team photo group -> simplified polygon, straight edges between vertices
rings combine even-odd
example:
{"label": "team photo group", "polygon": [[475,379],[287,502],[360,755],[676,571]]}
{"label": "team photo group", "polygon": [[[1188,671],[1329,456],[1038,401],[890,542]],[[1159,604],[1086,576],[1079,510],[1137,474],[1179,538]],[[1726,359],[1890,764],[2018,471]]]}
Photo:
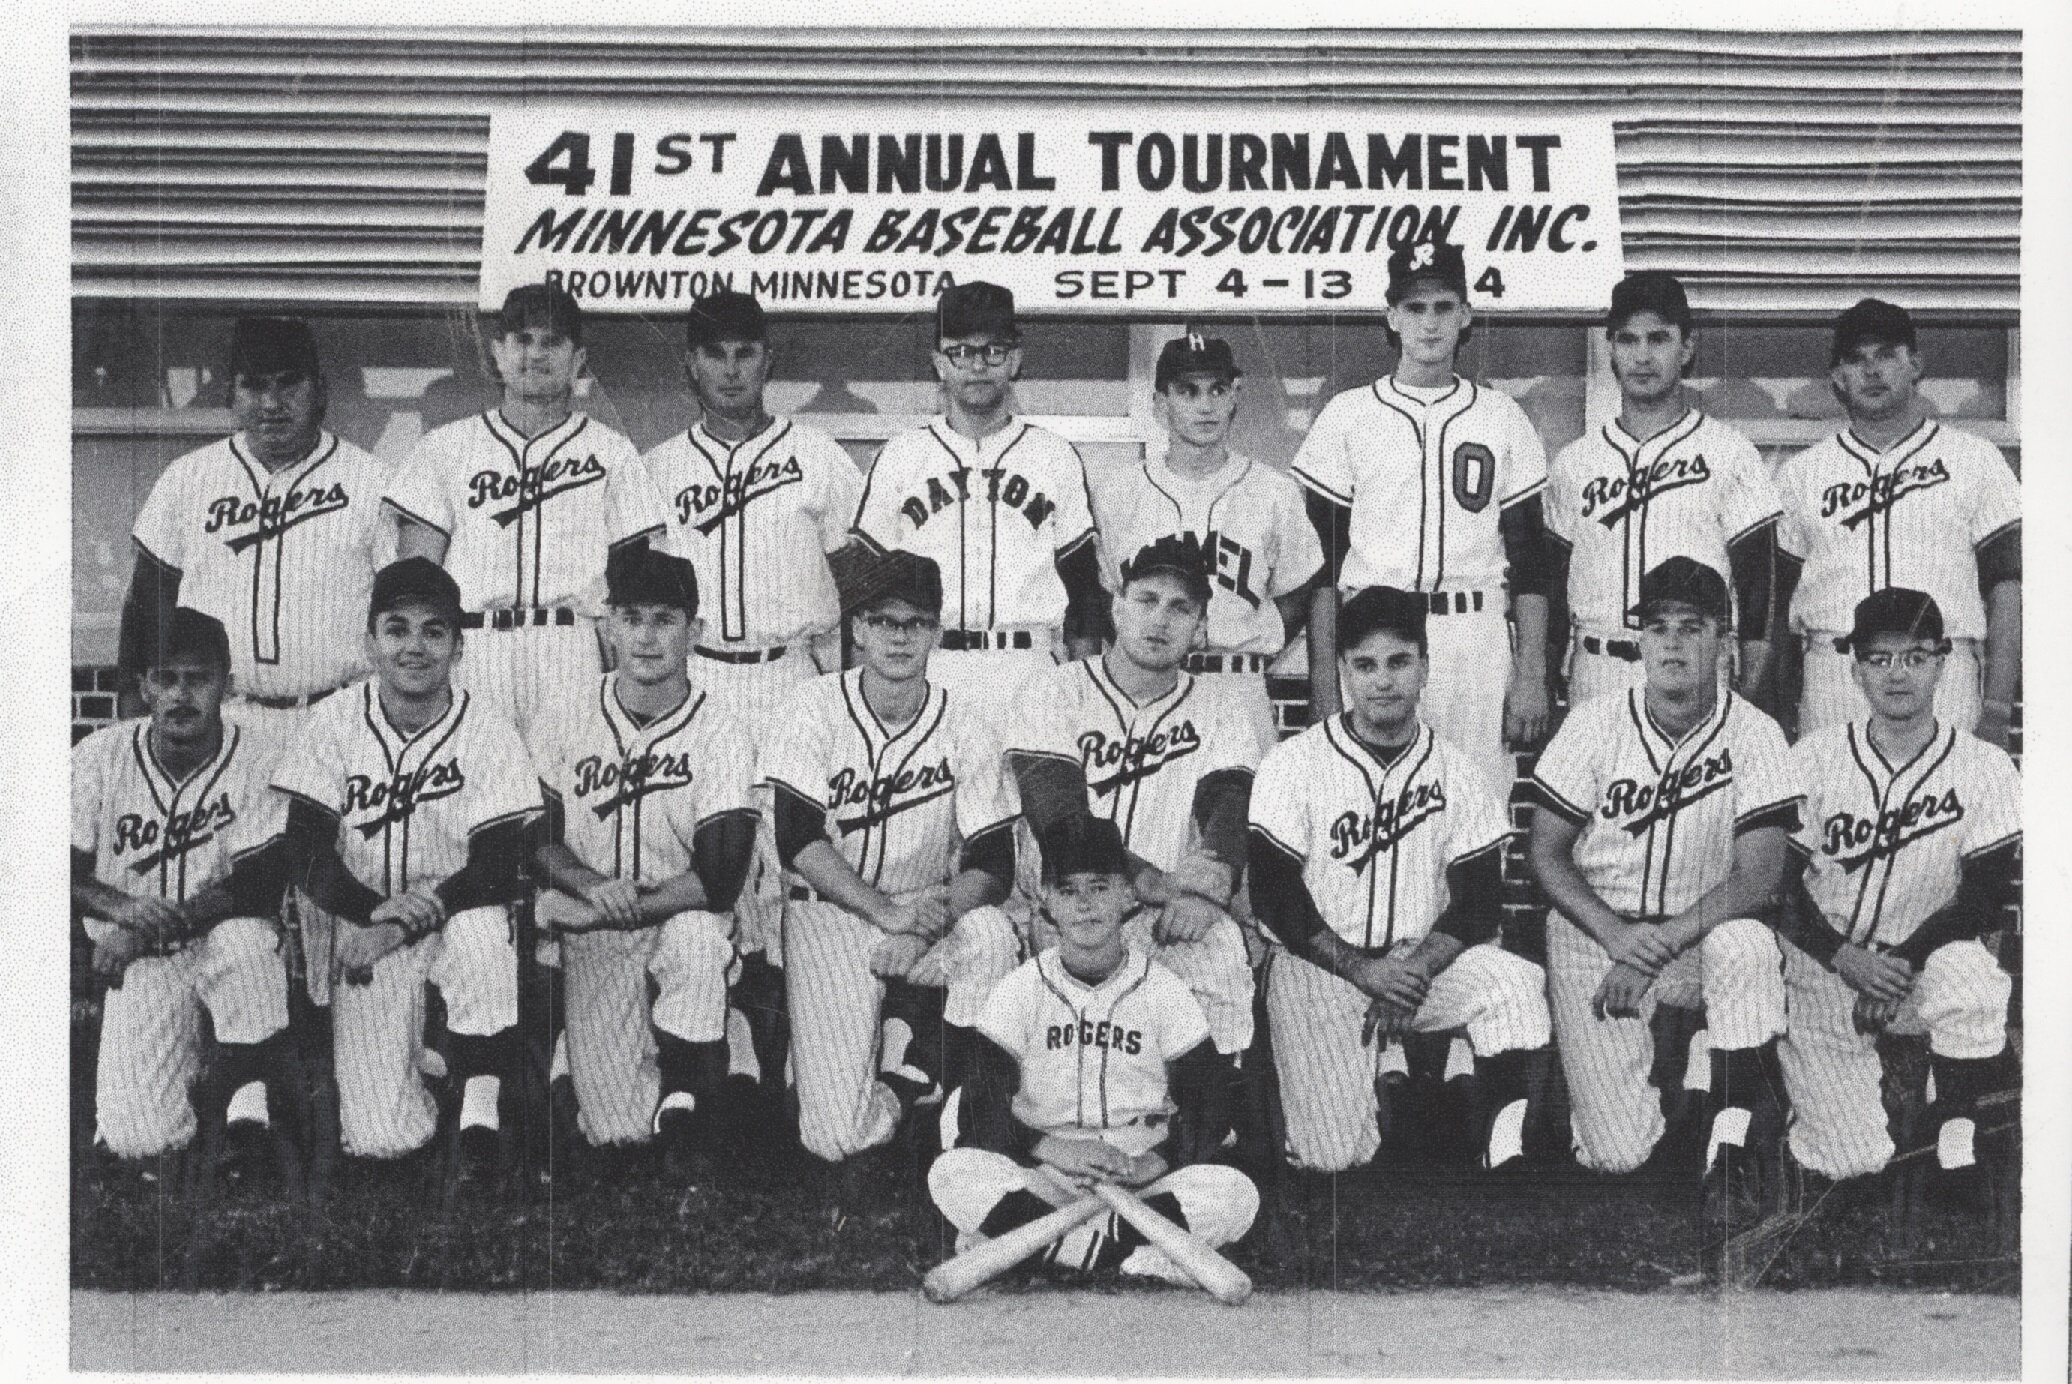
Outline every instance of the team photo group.
{"label": "team photo group", "polygon": [[[952,1298],[1020,1262],[1244,1291],[1230,1262],[1280,1178],[1367,1169],[1416,1118],[1439,1118],[1461,1176],[1503,1183],[1676,1178],[1708,1245],[1889,1185],[1970,1216],[2006,1216],[2018,1174],[2009,925],[2019,894],[2020,782],[2008,749],[2021,678],[2021,492],[2002,452],[1930,407],[1916,323],[1872,284],[1828,325],[1836,431],[1776,464],[1687,393],[1700,325],[1676,274],[1627,272],[1599,308],[1617,415],[1552,454],[1515,398],[1460,371],[1478,308],[1476,246],[1418,238],[1386,256],[1387,357],[1320,408],[1286,470],[1231,450],[1247,395],[1227,331],[1210,321],[1162,341],[1151,380],[1164,440],[1135,465],[1096,467],[1015,403],[1026,343],[1053,328],[998,284],[967,278],[913,322],[940,386],[940,415],[887,441],[866,468],[805,416],[771,411],[773,303],[722,290],[662,319],[699,421],[646,452],[580,408],[586,310],[554,280],[516,287],[481,323],[496,396],[384,461],[325,428],[329,361],[300,317],[237,317],[220,373],[236,430],[173,461],[137,512],[118,656],[125,716],[73,748],[72,902],[104,991],[92,1088],[95,1158],[184,1195],[322,1199],[346,1172],[408,1179],[430,1206],[506,1204],[629,1175],[718,1188],[759,1159],[836,1166],[898,1143],[945,1225],[930,1293]],[[1926,1076],[1901,1114],[1890,1064],[1910,1043]],[[1546,921],[1523,937],[1505,903],[1524,890]],[[1471,1098],[1415,1103],[1419,1083]],[[1308,713],[1282,724],[1290,680]]]}

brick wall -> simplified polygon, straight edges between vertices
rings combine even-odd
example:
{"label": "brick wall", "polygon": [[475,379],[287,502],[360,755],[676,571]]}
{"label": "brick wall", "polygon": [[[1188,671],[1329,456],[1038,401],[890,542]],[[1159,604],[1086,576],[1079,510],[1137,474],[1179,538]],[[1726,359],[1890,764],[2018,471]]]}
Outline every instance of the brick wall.
{"label": "brick wall", "polygon": [[72,668],[71,728],[71,743],[76,744],[95,729],[110,723],[116,719],[116,670],[109,666],[79,666]]}

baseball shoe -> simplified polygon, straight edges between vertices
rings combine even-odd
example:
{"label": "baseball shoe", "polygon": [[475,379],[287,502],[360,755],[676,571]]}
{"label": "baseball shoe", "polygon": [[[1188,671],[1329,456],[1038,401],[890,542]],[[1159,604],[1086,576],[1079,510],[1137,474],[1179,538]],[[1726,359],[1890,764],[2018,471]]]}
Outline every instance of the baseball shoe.
{"label": "baseball shoe", "polygon": [[482,1185],[494,1181],[498,1175],[501,1158],[501,1133],[497,1128],[479,1124],[460,1127],[457,1136],[455,1177],[458,1185]]}
{"label": "baseball shoe", "polygon": [[226,1189],[254,1186],[264,1180],[273,1163],[273,1132],[268,1125],[255,1120],[234,1120],[224,1126],[216,1171]]}
{"label": "baseball shoe", "polygon": [[922,1107],[940,1106],[946,1096],[943,1087],[921,1070],[909,1064],[896,1069],[878,1072],[878,1081],[892,1091],[899,1102],[903,1114]]}
{"label": "baseball shoe", "polygon": [[1741,1145],[1723,1144],[1702,1183],[1701,1221],[1708,1241],[1723,1240],[1757,1225],[1764,1216],[1763,1188],[1757,1157]]}

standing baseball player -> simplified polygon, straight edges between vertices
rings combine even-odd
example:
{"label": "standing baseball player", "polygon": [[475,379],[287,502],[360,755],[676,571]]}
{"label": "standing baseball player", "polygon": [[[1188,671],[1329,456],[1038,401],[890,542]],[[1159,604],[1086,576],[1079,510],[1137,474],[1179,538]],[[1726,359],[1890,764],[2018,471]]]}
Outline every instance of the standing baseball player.
{"label": "standing baseball player", "polygon": [[[1388,586],[1425,595],[1431,613],[1427,724],[1483,764],[1499,794],[1507,797],[1516,774],[1505,744],[1535,744],[1547,721],[1546,632],[1550,558],[1540,504],[1547,473],[1543,444],[1522,410],[1509,396],[1457,376],[1454,365],[1472,320],[1460,247],[1428,242],[1401,247],[1389,257],[1388,336],[1401,350],[1393,372],[1366,387],[1338,394],[1320,412],[1290,468],[1306,489],[1334,589],[1319,590],[1310,621],[1312,698],[1319,720],[1341,709],[1335,615],[1341,596],[1368,586]],[[1506,589],[1517,638],[1506,628]]]}
{"label": "standing baseball player", "polygon": [[1207,1014],[1215,1048],[1228,1065],[1251,1043],[1253,979],[1242,936],[1228,910],[1244,866],[1246,808],[1253,774],[1268,745],[1255,718],[1239,700],[1217,694],[1182,666],[1206,624],[1211,592],[1207,561],[1199,546],[1169,535],[1125,561],[1112,609],[1116,640],[1108,652],[1054,668],[1027,687],[1007,741],[1029,824],[1039,844],[1084,813],[1115,822],[1133,861],[1132,883],[1147,910],[1131,919],[1129,941],[1186,981]]}
{"label": "standing baseball player", "polygon": [[[109,977],[95,1076],[98,1139],[122,1159],[141,1159],[178,1149],[194,1137],[198,1108],[223,1118],[238,1145],[269,1126],[274,1103],[298,1104],[299,1080],[288,1035],[287,986],[276,916],[285,882],[273,849],[283,818],[268,786],[268,742],[219,714],[232,666],[231,642],[217,619],[179,607],[158,626],[140,685],[150,719],[118,723],[91,734],[72,750],[72,901],[95,945],[95,969]],[[205,1010],[216,1039],[220,1080],[211,1091],[194,1090],[203,1057],[201,1018]]]}
{"label": "standing baseball player", "polygon": [[1278,470],[1229,450],[1228,440],[1242,385],[1229,345],[1222,340],[1191,333],[1165,343],[1155,368],[1155,407],[1170,439],[1164,455],[1151,457],[1093,486],[1093,503],[1104,574],[1112,588],[1120,584],[1120,564],[1159,538],[1178,534],[1199,545],[1209,560],[1213,588],[1203,649],[1189,654],[1185,665],[1191,673],[1227,678],[1269,731],[1272,723],[1264,675],[1308,619],[1311,583],[1322,568],[1323,556],[1298,486]]}
{"label": "standing baseball player", "polygon": [[1748,438],[1690,406],[1681,381],[1696,349],[1689,304],[1681,282],[1664,271],[1630,273],[1614,289],[1605,325],[1611,369],[1621,394],[1620,416],[1566,446],[1552,462],[1546,494],[1547,519],[1561,578],[1550,585],[1550,594],[1565,594],[1570,640],[1567,687],[1571,704],[1644,682],[1632,608],[1643,573],[1670,556],[1683,555],[1731,576],[1740,656],[1733,685],[1747,698],[1767,704],[1772,577],[1780,509],[1767,467]]}
{"label": "standing baseball player", "polygon": [[527,285],[513,290],[502,307],[490,349],[503,389],[500,407],[432,431],[396,469],[385,498],[398,518],[397,554],[427,557],[452,571],[462,593],[464,629],[479,634],[461,668],[465,688],[526,735],[543,703],[585,695],[603,670],[592,618],[600,613],[605,562],[612,548],[663,534],[665,518],[649,475],[628,439],[572,408],[574,385],[585,363],[581,308],[557,285]]}
{"label": "standing baseball player", "polygon": [[1862,720],[1868,712],[1844,638],[1855,604],[1873,591],[1897,585],[1927,592],[1945,614],[1952,647],[1937,691],[1937,719],[2005,748],[2021,664],[2021,520],[2019,482],[1996,446],[1931,417],[1918,388],[1925,366],[1909,314],[1892,304],[1865,298],[1836,319],[1830,381],[1849,414],[1849,427],[1785,461],[1776,477],[1785,512],[1780,534],[1780,598],[1801,641],[1799,733]]}
{"label": "standing baseball player", "polygon": [[1716,570],[1678,555],[1644,574],[1636,601],[1646,684],[1575,706],[1537,762],[1530,861],[1552,906],[1547,924],[1552,1015],[1570,1092],[1577,1153],[1585,1167],[1612,1172],[1632,1170],[1648,1158],[1665,1129],[1661,1106],[1648,1080],[1654,1053],[1649,1021],[1657,1004],[1705,1007],[1710,1056],[1706,1211],[1715,1223],[1743,1210],[1749,1197],[1769,1189],[1782,1115],[1774,1051],[1785,1020],[1781,957],[1765,915],[1778,899],[1802,797],[1779,727],[1737,694],[1718,689],[1717,659],[1730,608],[1725,579]]}
{"label": "standing baseball player", "polygon": [[1011,292],[997,285],[976,281],[953,285],[939,298],[933,367],[944,389],[945,412],[926,425],[888,440],[868,473],[853,527],[857,540],[873,553],[904,549],[932,559],[942,574],[945,602],[940,655],[931,663],[932,678],[944,687],[967,689],[985,705],[1002,709],[1029,680],[1067,653],[1077,656],[1097,650],[1104,604],[1086,476],[1081,459],[1068,441],[1011,413],[1009,393],[1022,365],[1021,339]]}
{"label": "standing baseball player", "polygon": [[752,859],[756,815],[751,805],[752,745],[742,725],[720,699],[688,680],[687,654],[699,631],[697,581],[687,561],[636,544],[613,553],[607,568],[609,614],[602,628],[616,663],[581,703],[561,709],[535,729],[536,756],[546,790],[547,827],[532,859],[545,884],[537,916],[563,934],[565,1032],[580,1129],[592,1145],[639,1145],[657,1133],[678,1158],[695,1143],[697,1113],[713,1114],[728,1074],[727,989],[737,962],[730,911]]}
{"label": "standing baseball player", "polygon": [[1928,1034],[1934,1083],[1937,1165],[1947,1176],[1976,1177],[1978,1103],[2008,1075],[2007,1015],[2012,983],[1979,939],[2005,924],[2005,908],[2018,897],[2021,780],[2005,752],[1938,718],[1935,694],[1951,652],[1940,609],[1928,593],[1888,586],[1858,602],[1849,636],[1857,683],[1872,711],[1866,719],[1810,733],[1793,750],[1808,796],[1805,824],[1794,842],[1806,865],[1784,955],[1791,1018],[1779,1052],[1794,1111],[1789,1144],[1799,1164],[1834,1180],[1875,1173],[1892,1157],[1875,1038],[1880,1031]]}
{"label": "standing baseball player", "polygon": [[538,780],[515,729],[450,681],[462,650],[460,593],[454,578],[427,557],[392,562],[376,575],[367,616],[368,652],[377,674],[313,710],[298,747],[275,767],[273,786],[288,797],[287,838],[295,873],[319,904],[338,918],[332,1011],[342,1147],[353,1156],[394,1159],[424,1146],[435,1132],[437,1110],[419,1075],[426,981],[443,991],[451,1044],[447,1066],[461,1089],[460,1136],[470,1166],[479,1169],[497,1150],[502,1084],[516,1060],[517,972],[510,904],[518,895],[528,827],[541,810]]}
{"label": "standing baseball player", "polygon": [[[1046,910],[1059,940],[1013,971],[988,997],[980,1021],[980,1065],[956,1113],[956,1142],[929,1167],[930,1197],[958,1231],[959,1252],[1050,1213],[1055,1183],[1032,1175],[1044,1167],[1076,1186],[1104,1182],[1138,1188],[1145,1204],[1213,1247],[1232,1242],[1247,1232],[1258,1210],[1258,1191],[1242,1171],[1204,1161],[1217,1147],[1219,1121],[1207,1112],[1220,1094],[1221,1074],[1204,1015],[1184,983],[1127,940],[1125,918],[1138,907],[1120,834],[1107,819],[1082,817],[1048,841],[1043,867]],[[1192,1281],[1132,1226],[1111,1213],[1068,1232],[1043,1256],[1050,1265],[1082,1270],[1105,1269],[1181,1283]]]}
{"label": "standing baseball player", "polygon": [[[837,1162],[890,1140],[904,1107],[964,1080],[986,995],[1019,958],[1018,932],[999,907],[1015,879],[1013,825],[1019,810],[992,725],[965,691],[934,686],[927,673],[945,602],[940,575],[931,559],[897,551],[869,561],[857,574],[851,629],[859,668],[819,679],[794,698],[783,734],[764,747],[761,771],[775,798],[777,849],[787,873],[784,950],[801,1142],[818,1157]],[[945,989],[940,1040],[913,1041],[930,1029],[912,991],[915,986]]]}
{"label": "standing baseball player", "polygon": [[1287,951],[1268,966],[1266,1001],[1291,1153],[1299,1167],[1336,1172],[1371,1160],[1380,1145],[1375,1089],[1383,1048],[1401,1033],[1467,1030],[1488,1108],[1483,1166],[1495,1169],[1522,1157],[1527,1092],[1545,1069],[1550,1026],[1542,968],[1499,947],[1502,850],[1511,833],[1505,809],[1465,751],[1437,737],[1418,715],[1426,675],[1428,603],[1415,593],[1374,587],[1354,595],[1340,610],[1339,645],[1348,709],[1266,752],[1250,799],[1250,856],[1255,906]]}

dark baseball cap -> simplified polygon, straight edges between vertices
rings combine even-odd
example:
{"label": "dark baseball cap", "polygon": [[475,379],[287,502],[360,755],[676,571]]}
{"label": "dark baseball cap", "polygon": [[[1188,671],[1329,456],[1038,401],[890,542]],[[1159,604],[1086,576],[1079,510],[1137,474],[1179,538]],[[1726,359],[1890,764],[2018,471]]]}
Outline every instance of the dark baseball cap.
{"label": "dark baseball cap", "polygon": [[306,320],[287,317],[243,316],[233,323],[229,355],[229,375],[232,380],[245,375],[260,376],[291,372],[313,377],[318,373],[319,363],[313,334]]}
{"label": "dark baseball cap", "polygon": [[1835,321],[1831,350],[1831,365],[1838,364],[1867,342],[1903,345],[1911,349],[1918,345],[1914,324],[1909,313],[1899,306],[1874,298],[1866,298],[1844,311]]}
{"label": "dark baseball cap", "polygon": [[1387,260],[1388,278],[1386,301],[1391,307],[1401,301],[1415,284],[1429,280],[1454,289],[1465,303],[1468,295],[1465,261],[1461,247],[1444,241],[1420,241],[1399,246]]}
{"label": "dark baseball cap", "polygon": [[1607,330],[1616,330],[1636,313],[1649,312],[1688,334],[1691,326],[1691,310],[1684,287],[1674,275],[1665,271],[1648,270],[1630,273],[1614,287],[1605,323]]}
{"label": "dark baseball cap", "polygon": [[1337,622],[1337,642],[1340,653],[1349,652],[1376,632],[1388,632],[1423,649],[1426,645],[1430,602],[1425,594],[1384,586],[1369,586],[1358,591],[1341,606]]}
{"label": "dark baseball cap", "polygon": [[180,660],[200,661],[227,672],[230,666],[229,642],[224,626],[215,618],[196,610],[182,606],[174,609],[158,631],[158,643],[148,659],[147,666],[164,666]]}
{"label": "dark baseball cap", "polygon": [[1211,598],[1210,565],[1208,555],[1199,540],[1185,534],[1171,534],[1158,537],[1120,565],[1121,586],[1127,588],[1132,582],[1155,573],[1165,573],[1177,577],[1196,600],[1206,607]]}
{"label": "dark baseball cap", "polygon": [[541,283],[523,285],[510,291],[497,315],[499,335],[519,333],[529,328],[542,327],[555,332],[578,344],[582,342],[583,316],[581,307],[571,295],[557,284]]}
{"label": "dark baseball cap", "polygon": [[370,623],[381,614],[413,602],[427,605],[457,622],[462,611],[459,589],[452,576],[439,564],[424,556],[413,556],[390,563],[375,574],[369,606]]}
{"label": "dark baseball cap", "polygon": [[1901,587],[1888,587],[1871,593],[1856,605],[1847,643],[1851,651],[1860,655],[1868,644],[1880,636],[1896,636],[1928,643],[1942,649],[1947,647],[1943,616],[1935,600],[1925,592]]}
{"label": "dark baseball cap", "polygon": [[692,348],[716,344],[723,341],[764,342],[768,339],[767,317],[759,301],[749,294],[732,291],[719,291],[701,298],[692,305],[686,321],[687,344]]}
{"label": "dark baseball cap", "polygon": [[902,601],[917,610],[930,614],[939,614],[943,607],[944,597],[940,568],[932,559],[906,550],[896,549],[867,559],[852,568],[842,598],[843,610],[852,614],[892,600]]}
{"label": "dark baseball cap", "polygon": [[1165,343],[1155,366],[1154,388],[1163,393],[1178,377],[1196,374],[1215,375],[1227,383],[1240,376],[1227,341],[1190,332]]}
{"label": "dark baseball cap", "polygon": [[1653,606],[1671,603],[1686,605],[1724,625],[1728,619],[1729,601],[1725,579],[1714,568],[1679,554],[1665,560],[1646,572],[1641,578],[1638,599],[1629,612],[1636,618],[1644,618]]}
{"label": "dark baseball cap", "polygon": [[939,340],[953,340],[984,335],[1011,342],[1019,339],[1015,301],[1011,291],[1004,287],[981,281],[971,281],[952,285],[939,296],[937,308],[937,335]]}
{"label": "dark baseball cap", "polygon": [[1040,844],[1043,861],[1042,878],[1045,884],[1056,885],[1073,876],[1088,875],[1130,877],[1130,865],[1119,830],[1112,820],[1080,812],[1049,828]]}
{"label": "dark baseball cap", "polygon": [[674,607],[683,610],[688,617],[695,617],[698,609],[698,586],[691,562],[655,550],[645,543],[632,543],[613,550],[608,557],[606,570],[607,602],[616,606],[646,605]]}

